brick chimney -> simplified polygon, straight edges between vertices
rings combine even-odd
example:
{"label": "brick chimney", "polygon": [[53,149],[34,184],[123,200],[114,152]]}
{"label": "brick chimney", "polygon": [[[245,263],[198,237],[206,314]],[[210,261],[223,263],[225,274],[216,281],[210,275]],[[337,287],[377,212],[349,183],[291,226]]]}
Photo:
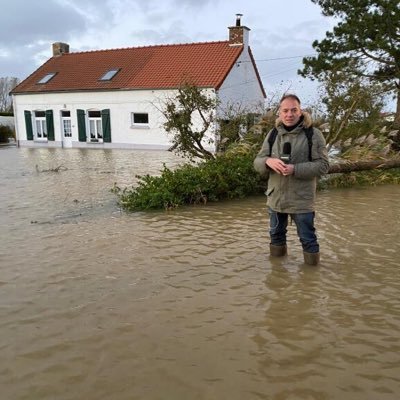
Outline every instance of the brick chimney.
{"label": "brick chimney", "polygon": [[69,44],[64,43],[60,42],[56,42],[52,44],[53,57],[54,56],[62,56],[60,55],[65,54],[69,53]]}
{"label": "brick chimney", "polygon": [[236,25],[234,26],[228,27],[229,31],[229,44],[232,46],[242,46],[247,47],[249,42],[249,33],[250,29],[248,27],[244,26],[241,25],[241,20],[242,14],[236,14]]}

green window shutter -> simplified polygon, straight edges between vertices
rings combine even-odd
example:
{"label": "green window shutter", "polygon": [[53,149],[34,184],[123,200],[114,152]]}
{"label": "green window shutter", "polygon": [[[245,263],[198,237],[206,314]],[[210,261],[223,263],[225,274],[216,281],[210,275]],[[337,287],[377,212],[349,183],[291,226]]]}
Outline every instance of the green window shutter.
{"label": "green window shutter", "polygon": [[110,111],[109,109],[105,109],[101,111],[102,119],[103,139],[104,143],[105,142],[111,143],[111,130],[110,115]]}
{"label": "green window shutter", "polygon": [[27,136],[27,140],[33,140],[33,134],[32,121],[31,112],[27,110],[24,110],[25,119],[26,131]]}
{"label": "green window shutter", "polygon": [[86,142],[87,139],[86,134],[86,128],[85,111],[80,109],[77,110],[78,129],[78,133],[79,141],[82,142]]}
{"label": "green window shutter", "polygon": [[46,119],[46,123],[48,139],[50,141],[54,141],[55,139],[54,130],[54,126],[53,111],[51,110],[46,110],[45,113]]}

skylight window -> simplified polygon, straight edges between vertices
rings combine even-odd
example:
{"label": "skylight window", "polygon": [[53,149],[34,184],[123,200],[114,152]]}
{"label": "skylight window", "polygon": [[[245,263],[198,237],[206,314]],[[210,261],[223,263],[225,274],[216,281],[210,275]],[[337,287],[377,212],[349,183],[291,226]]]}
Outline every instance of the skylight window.
{"label": "skylight window", "polygon": [[108,81],[112,79],[119,71],[121,69],[112,69],[108,71],[99,79],[102,81]]}
{"label": "skylight window", "polygon": [[42,78],[38,81],[38,84],[44,84],[50,81],[56,74],[57,73],[49,73],[47,74]]}

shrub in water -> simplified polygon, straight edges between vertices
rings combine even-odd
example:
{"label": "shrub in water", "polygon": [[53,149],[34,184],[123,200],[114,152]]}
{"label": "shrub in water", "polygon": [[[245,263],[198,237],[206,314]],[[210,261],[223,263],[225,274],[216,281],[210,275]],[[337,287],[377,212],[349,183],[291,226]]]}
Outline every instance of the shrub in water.
{"label": "shrub in water", "polygon": [[7,139],[14,137],[14,133],[12,129],[10,127],[2,125],[0,125],[0,143],[6,143],[10,140]]}
{"label": "shrub in water", "polygon": [[113,190],[119,197],[119,203],[125,210],[132,211],[155,209],[172,209],[187,204],[204,204],[211,201],[217,201],[226,199],[241,198],[248,195],[261,193],[265,185],[260,177],[253,168],[254,152],[249,152],[244,154],[226,154],[219,156],[215,159],[204,161],[196,165],[186,164],[175,170],[171,170],[165,166],[160,176],[140,175],[138,185],[134,188],[122,190],[115,186]]}

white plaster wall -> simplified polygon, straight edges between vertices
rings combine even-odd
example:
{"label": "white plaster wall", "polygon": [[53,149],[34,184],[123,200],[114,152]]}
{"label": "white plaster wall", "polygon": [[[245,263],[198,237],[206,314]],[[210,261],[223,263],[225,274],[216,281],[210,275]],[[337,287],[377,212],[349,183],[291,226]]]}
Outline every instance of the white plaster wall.
{"label": "white plaster wall", "polygon": [[[135,91],[95,92],[88,93],[82,92],[68,93],[22,94],[14,96],[14,105],[17,139],[22,146],[62,146],[61,111],[68,109],[71,113],[72,135],[73,147],[101,147],[118,148],[122,147],[144,149],[168,149],[171,145],[169,136],[163,128],[164,118],[161,111],[167,99],[175,98],[176,91],[146,90],[139,90]],[[112,143],[106,143],[98,144],[79,142],[78,137],[77,109],[89,110],[94,109],[110,109]],[[24,110],[28,110],[32,112],[36,110],[53,110],[55,133],[55,142],[35,142],[26,140],[26,132]],[[132,112],[149,113],[149,122],[148,127],[131,127],[131,116]],[[207,90],[208,94],[215,97],[215,91]],[[194,119],[196,127],[196,116]]]}
{"label": "white plaster wall", "polygon": [[263,112],[264,110],[265,101],[263,93],[247,48],[245,48],[239,58],[237,63],[232,68],[225,80],[223,84],[218,91],[218,96],[220,103],[218,114],[220,117],[225,110],[232,106],[236,110],[251,112]]}

